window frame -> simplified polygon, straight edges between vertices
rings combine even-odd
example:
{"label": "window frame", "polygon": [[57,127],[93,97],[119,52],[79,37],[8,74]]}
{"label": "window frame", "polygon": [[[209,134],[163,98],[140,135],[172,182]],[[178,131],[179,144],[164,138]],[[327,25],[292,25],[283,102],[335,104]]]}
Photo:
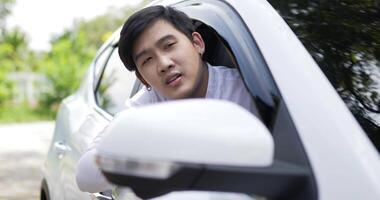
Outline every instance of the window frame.
{"label": "window frame", "polygon": [[[246,85],[259,109],[260,114],[267,127],[271,129],[273,121],[275,117],[279,99],[281,98],[273,78],[261,53],[254,39],[249,33],[248,29],[240,17],[234,9],[225,2],[208,0],[201,1],[197,0],[191,0],[172,5],[189,15],[193,19],[198,20],[210,26],[217,31],[220,36],[227,41],[235,57],[244,82]],[[213,12],[202,12],[207,8],[200,8],[205,6],[209,9],[213,10]],[[235,30],[245,30],[247,31],[238,32]]]}
{"label": "window frame", "polygon": [[[101,67],[100,71],[99,69],[99,74],[94,74],[94,82],[93,95],[96,107],[95,111],[96,110],[102,114],[106,113],[106,115],[113,117],[114,115],[99,105],[97,94],[99,88],[102,81],[102,78],[105,72],[108,63],[112,56],[114,52],[117,52],[118,44],[119,43],[114,43],[116,44],[109,45],[101,52],[97,58],[98,59],[103,53],[107,53],[108,54],[106,60]],[[134,74],[135,80],[133,84],[132,89],[132,90],[129,96],[129,98],[131,97],[138,92],[139,88],[140,82],[136,76]],[[96,69],[95,70],[94,68],[94,73],[96,73]],[[95,63],[95,68],[96,68],[96,61]]]}

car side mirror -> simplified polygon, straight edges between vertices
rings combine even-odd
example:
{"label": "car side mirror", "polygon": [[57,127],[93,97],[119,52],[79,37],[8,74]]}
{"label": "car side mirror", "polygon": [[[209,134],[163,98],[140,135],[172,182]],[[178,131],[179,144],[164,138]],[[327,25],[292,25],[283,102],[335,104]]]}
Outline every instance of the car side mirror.
{"label": "car side mirror", "polygon": [[274,143],[271,134],[262,122],[255,116],[243,108],[233,103],[219,100],[194,99],[196,100],[183,100],[154,104],[138,108],[132,108],[121,112],[113,119],[105,130],[104,137],[97,148],[98,152],[97,162],[105,176],[109,181],[118,185],[127,186],[133,189],[137,195],[144,198],[158,196],[173,191],[192,189],[192,185],[207,166],[223,167],[266,167],[272,165],[274,154]]}

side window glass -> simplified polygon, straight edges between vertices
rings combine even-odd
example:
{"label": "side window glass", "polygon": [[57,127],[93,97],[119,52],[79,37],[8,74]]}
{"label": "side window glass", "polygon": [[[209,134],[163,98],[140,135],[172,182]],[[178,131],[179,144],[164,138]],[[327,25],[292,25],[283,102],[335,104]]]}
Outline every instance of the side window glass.
{"label": "side window glass", "polygon": [[100,73],[108,59],[112,50],[112,48],[107,48],[99,55],[95,61],[95,66],[94,75],[95,79],[94,83],[97,83],[100,75]]}
{"label": "side window glass", "polygon": [[[279,103],[280,95],[265,61],[249,31],[244,23],[236,12],[223,2],[215,1],[217,2],[206,2],[201,4],[188,4],[184,2],[182,5],[176,5],[179,9],[187,14],[194,20],[197,31],[201,33],[206,44],[206,51],[203,58],[213,65],[221,65],[233,68],[238,68],[242,77],[244,83],[247,89],[253,98],[255,110],[259,117],[268,127],[274,124],[273,119],[275,119]],[[210,10],[216,11],[210,14]]]}
{"label": "side window glass", "polygon": [[130,96],[132,92],[135,82],[136,78],[134,73],[129,71],[125,68],[118,55],[117,47],[113,51],[110,57],[100,78],[99,84],[96,90],[96,96],[97,104],[103,109],[107,112],[113,115],[124,108],[124,103]]}

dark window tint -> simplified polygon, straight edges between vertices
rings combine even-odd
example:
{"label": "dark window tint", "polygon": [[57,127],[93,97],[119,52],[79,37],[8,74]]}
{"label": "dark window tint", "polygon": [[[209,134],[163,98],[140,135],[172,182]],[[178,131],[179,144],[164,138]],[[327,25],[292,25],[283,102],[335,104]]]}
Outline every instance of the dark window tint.
{"label": "dark window tint", "polygon": [[126,100],[130,97],[136,79],[134,73],[127,70],[124,66],[119,57],[116,48],[112,53],[109,59],[101,76],[96,92],[96,97],[98,105],[106,111],[112,115],[124,108],[124,104]]}
{"label": "dark window tint", "polygon": [[268,0],[272,5],[280,14],[290,26],[313,57],[348,107],[379,151],[380,149],[380,63],[380,1],[374,0],[322,0],[318,1],[306,0]]}

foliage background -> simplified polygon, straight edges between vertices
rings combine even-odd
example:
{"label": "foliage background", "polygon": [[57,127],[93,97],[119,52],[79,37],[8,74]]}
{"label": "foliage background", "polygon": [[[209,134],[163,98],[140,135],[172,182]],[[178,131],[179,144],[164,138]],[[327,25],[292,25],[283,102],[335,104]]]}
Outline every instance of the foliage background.
{"label": "foliage background", "polygon": [[[11,13],[16,0],[0,0],[0,122],[8,122],[29,121],[45,119],[54,119],[57,110],[62,99],[70,95],[78,88],[81,78],[94,57],[96,51],[118,27],[122,25],[126,18],[138,8],[148,3],[148,0],[143,1],[138,5],[134,7],[128,6],[117,9],[110,10],[104,14],[90,20],[75,20],[70,28],[55,36],[50,40],[51,48],[49,51],[45,52],[36,51],[29,48],[27,36],[21,29],[17,28],[7,29],[5,25],[7,18]],[[38,103],[35,105],[30,105],[26,102],[16,103],[13,100],[15,96],[15,83],[8,79],[11,72],[30,72],[42,74],[46,77],[48,84],[44,86],[46,88],[42,94],[38,97]]]}

